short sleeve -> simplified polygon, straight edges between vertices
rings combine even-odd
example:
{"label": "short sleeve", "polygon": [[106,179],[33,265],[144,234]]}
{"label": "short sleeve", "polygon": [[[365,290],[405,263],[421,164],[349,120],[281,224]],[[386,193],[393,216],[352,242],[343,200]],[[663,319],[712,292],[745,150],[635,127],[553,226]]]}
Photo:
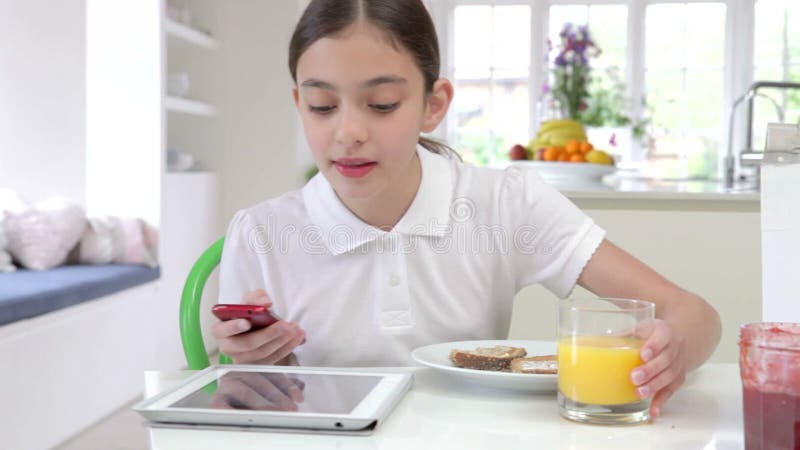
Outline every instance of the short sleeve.
{"label": "short sleeve", "polygon": [[540,283],[560,298],[565,298],[572,292],[583,269],[605,237],[605,231],[595,224],[593,220],[553,187],[542,180],[538,173],[533,170],[513,166],[506,170],[499,198],[502,220],[512,228],[511,264],[513,268],[517,291],[528,285]]}
{"label": "short sleeve", "polygon": [[240,303],[244,294],[259,289],[266,289],[262,266],[257,250],[257,234],[258,230],[247,211],[243,210],[236,213],[230,224],[227,231],[220,264],[220,278],[219,303]]}

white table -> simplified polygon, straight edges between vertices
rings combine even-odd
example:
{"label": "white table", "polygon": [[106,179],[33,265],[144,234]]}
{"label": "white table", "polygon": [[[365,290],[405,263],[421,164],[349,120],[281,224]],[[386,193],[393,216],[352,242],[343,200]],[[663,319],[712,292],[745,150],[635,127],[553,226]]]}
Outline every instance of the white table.
{"label": "white table", "polygon": [[[151,446],[162,450],[192,448],[197,449],[372,449],[459,449],[503,450],[518,449],[608,449],[623,450],[668,449],[739,450],[743,448],[742,404],[739,371],[736,364],[709,364],[689,375],[686,385],[662,408],[662,416],[651,424],[621,427],[609,427],[578,424],[559,418],[555,394],[524,394],[486,388],[460,381],[428,368],[404,368],[395,370],[410,370],[416,375],[412,389],[385,422],[370,436],[345,436],[290,434],[266,432],[197,430],[150,428]],[[150,372],[146,374],[146,393],[152,395],[193,372]]]}

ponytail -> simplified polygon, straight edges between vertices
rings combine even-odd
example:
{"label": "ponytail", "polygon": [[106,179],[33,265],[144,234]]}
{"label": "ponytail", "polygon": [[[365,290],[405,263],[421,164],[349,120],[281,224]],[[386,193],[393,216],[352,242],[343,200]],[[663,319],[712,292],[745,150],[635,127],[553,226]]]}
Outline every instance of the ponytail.
{"label": "ponytail", "polygon": [[446,157],[450,159],[456,159],[462,162],[462,159],[458,153],[453,149],[447,145],[439,141],[429,138],[420,136],[418,143],[427,150],[432,153],[441,155]]}

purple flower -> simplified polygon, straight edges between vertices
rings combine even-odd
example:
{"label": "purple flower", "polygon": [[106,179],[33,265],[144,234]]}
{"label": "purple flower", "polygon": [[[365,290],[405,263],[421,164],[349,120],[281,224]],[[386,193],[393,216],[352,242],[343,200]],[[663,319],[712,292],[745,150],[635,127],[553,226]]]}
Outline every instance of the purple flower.
{"label": "purple flower", "polygon": [[572,28],[572,24],[568,22],[564,24],[560,33],[559,32],[559,37],[564,38],[569,34]]}
{"label": "purple flower", "polygon": [[559,33],[560,45],[554,49],[552,42],[548,40],[548,53],[552,55],[553,50],[557,51],[553,59],[554,69],[553,87],[542,88],[543,93],[551,92],[555,96],[564,99],[571,118],[578,119],[581,111],[586,110],[588,106],[586,100],[588,93],[587,85],[590,78],[590,69],[589,59],[600,54],[600,50],[592,39],[588,26],[574,26],[570,23],[565,23]]}
{"label": "purple flower", "polygon": [[569,32],[567,36],[567,40],[570,42],[573,42],[577,40],[576,35],[574,32]]}
{"label": "purple flower", "polygon": [[551,88],[548,83],[543,83],[541,87],[541,92],[542,94],[546,94],[550,92],[551,90]]}

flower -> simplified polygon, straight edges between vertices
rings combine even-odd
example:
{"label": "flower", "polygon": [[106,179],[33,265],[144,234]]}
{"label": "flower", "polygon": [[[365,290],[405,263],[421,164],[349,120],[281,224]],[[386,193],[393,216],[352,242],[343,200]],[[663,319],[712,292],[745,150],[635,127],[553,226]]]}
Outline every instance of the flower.
{"label": "flower", "polygon": [[[576,27],[570,23],[566,23],[559,34],[561,41],[558,51],[553,61],[553,85],[551,91],[562,103],[569,118],[579,120],[581,112],[586,110],[588,106],[587,99],[589,95],[588,87],[590,80],[591,68],[588,59],[600,56],[601,50],[595,43],[592,38],[587,25]],[[552,43],[548,42],[550,48]]]}

